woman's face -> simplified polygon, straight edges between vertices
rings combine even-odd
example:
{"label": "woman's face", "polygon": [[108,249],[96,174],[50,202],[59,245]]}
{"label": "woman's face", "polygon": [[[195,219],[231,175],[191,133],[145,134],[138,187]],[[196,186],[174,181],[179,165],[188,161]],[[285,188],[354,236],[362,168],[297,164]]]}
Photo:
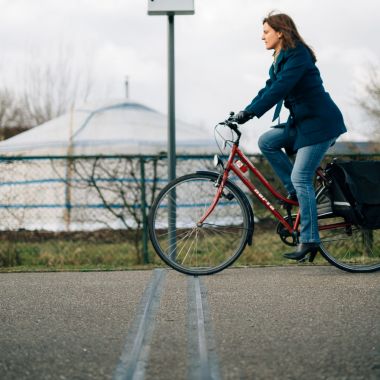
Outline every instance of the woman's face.
{"label": "woman's face", "polygon": [[263,26],[263,31],[262,40],[264,40],[266,48],[267,50],[274,49],[277,53],[281,48],[281,41],[282,33],[280,32],[275,31],[268,23],[264,23]]}

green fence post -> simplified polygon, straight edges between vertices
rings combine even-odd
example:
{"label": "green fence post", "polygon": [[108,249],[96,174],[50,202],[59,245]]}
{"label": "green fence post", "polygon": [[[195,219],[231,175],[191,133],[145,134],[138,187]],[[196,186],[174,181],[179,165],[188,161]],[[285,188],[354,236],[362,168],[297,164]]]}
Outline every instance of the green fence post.
{"label": "green fence post", "polygon": [[142,235],[143,255],[143,260],[144,264],[148,264],[149,263],[148,240],[148,230],[146,210],[146,204],[145,171],[145,161],[143,157],[140,157],[140,166],[141,188],[141,207],[143,227]]}

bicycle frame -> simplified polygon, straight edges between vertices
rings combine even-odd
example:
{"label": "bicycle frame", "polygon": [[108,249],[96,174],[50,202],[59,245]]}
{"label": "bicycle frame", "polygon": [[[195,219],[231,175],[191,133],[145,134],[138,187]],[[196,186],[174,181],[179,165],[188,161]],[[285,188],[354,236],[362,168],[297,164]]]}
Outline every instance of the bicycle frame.
{"label": "bicycle frame", "polygon": [[[237,176],[248,188],[256,197],[288,231],[291,234],[295,234],[299,228],[300,222],[300,213],[298,209],[293,226],[285,219],[281,214],[265,197],[250,180],[245,177],[240,168],[236,165],[236,161],[240,160],[242,164],[246,166],[251,173],[268,189],[273,196],[284,204],[298,206],[298,202],[286,198],[278,192],[272,186],[261,173],[238,147],[238,142],[234,142],[225,168],[216,194],[212,203],[200,220],[197,225],[201,225],[213,211],[222,195],[223,189],[231,171],[235,173]],[[319,230],[324,230],[348,226],[351,224],[345,223],[336,223],[328,225],[319,226]],[[316,174],[324,181],[325,177],[321,168],[317,168]]]}

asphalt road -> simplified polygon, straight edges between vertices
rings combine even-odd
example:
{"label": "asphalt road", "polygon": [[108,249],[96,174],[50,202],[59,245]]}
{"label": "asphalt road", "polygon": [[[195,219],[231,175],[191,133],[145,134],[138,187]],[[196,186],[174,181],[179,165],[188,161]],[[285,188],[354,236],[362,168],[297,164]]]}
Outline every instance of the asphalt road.
{"label": "asphalt road", "polygon": [[295,266],[240,269],[230,269],[213,276],[196,278],[182,275],[170,270],[74,273],[36,273],[0,274],[0,379],[166,379],[380,379],[380,273],[368,274],[349,274],[329,266]]}

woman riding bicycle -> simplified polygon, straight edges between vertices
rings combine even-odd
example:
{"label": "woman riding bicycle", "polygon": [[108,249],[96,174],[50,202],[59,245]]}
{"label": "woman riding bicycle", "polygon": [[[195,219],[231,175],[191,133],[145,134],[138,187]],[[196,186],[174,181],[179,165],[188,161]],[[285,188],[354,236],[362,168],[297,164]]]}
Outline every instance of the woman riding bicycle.
{"label": "woman riding bicycle", "polygon": [[[271,13],[263,21],[263,39],[268,50],[274,50],[274,61],[270,68],[268,79],[265,86],[245,109],[236,115],[235,119],[239,124],[243,124],[255,116],[259,118],[269,110],[276,105],[273,121],[278,119],[283,102],[285,107],[289,109],[290,114],[286,123],[276,125],[261,136],[258,143],[263,154],[268,160],[288,191],[288,198],[299,200],[301,219],[300,242],[295,252],[285,254],[284,257],[296,260],[301,260],[308,254],[314,255],[318,252],[320,241],[318,230],[317,213],[313,179],[315,172],[326,152],[339,136],[346,131],[342,115],[340,111],[324,88],[322,82],[319,71],[315,64],[316,57],[313,51],[305,42],[298,32],[295,23],[288,15]],[[293,164],[288,155],[297,153]]]}

